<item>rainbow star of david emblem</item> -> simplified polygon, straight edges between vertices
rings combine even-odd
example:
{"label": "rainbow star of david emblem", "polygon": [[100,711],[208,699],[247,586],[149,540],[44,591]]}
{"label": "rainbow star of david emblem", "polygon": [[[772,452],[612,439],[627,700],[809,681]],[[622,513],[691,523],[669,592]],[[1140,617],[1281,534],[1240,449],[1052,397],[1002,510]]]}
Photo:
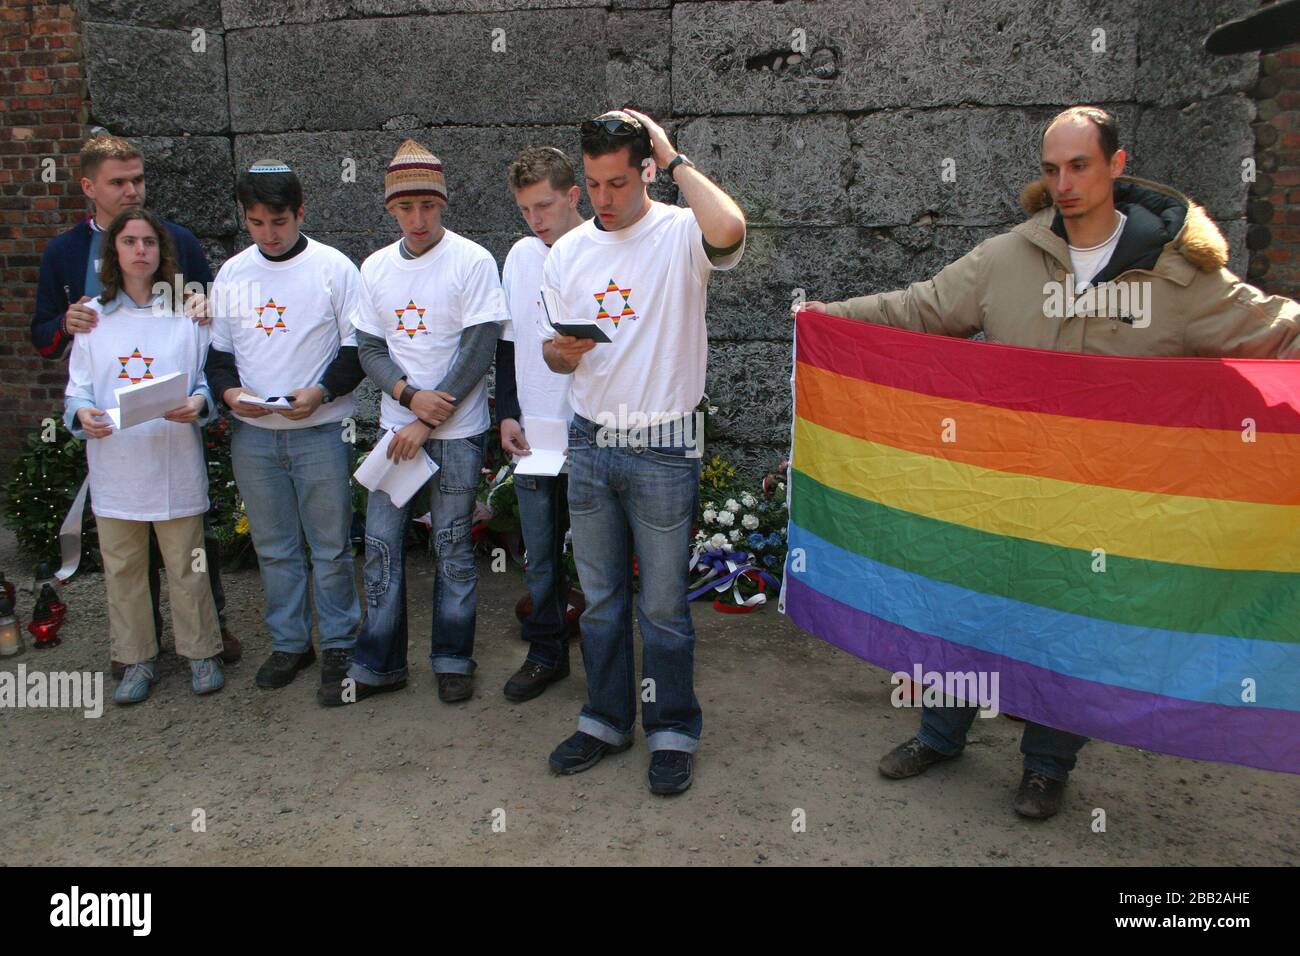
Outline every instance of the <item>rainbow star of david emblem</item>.
{"label": "rainbow star of david emblem", "polygon": [[[597,319],[611,318],[616,328],[622,319],[636,319],[637,315],[629,303],[631,288],[623,289],[611,278],[607,287],[603,292],[593,294],[599,306]],[[618,302],[614,296],[621,296],[622,302]]]}
{"label": "rainbow star of david emblem", "polygon": [[[408,304],[401,309],[394,309],[397,319],[396,331],[405,332],[410,339],[420,332],[428,332],[422,318],[427,308],[418,307],[412,300],[408,300]],[[416,324],[408,324],[406,321],[408,313],[412,313],[411,317]]]}
{"label": "rainbow star of david emblem", "polygon": [[[287,307],[277,305],[271,297],[264,306],[254,308],[254,312],[258,317],[258,321],[254,327],[265,332],[268,338],[277,330],[284,332],[288,331],[282,317]],[[273,318],[274,322],[267,324],[267,320]]]}
{"label": "rainbow star of david emblem", "polygon": [[[143,356],[137,346],[128,357],[117,356],[118,360],[121,365],[121,371],[117,378],[129,380],[131,384],[137,384],[141,381],[154,378],[151,371],[151,364],[155,358]],[[137,370],[139,375],[132,374]]]}

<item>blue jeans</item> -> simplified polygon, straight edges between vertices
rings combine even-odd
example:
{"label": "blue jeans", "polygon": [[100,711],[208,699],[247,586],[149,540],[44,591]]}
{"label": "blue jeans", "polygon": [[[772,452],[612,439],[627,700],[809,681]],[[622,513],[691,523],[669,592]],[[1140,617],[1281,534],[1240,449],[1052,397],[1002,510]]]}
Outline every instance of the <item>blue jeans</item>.
{"label": "blue jeans", "polygon": [[340,422],[297,429],[266,429],[235,420],[232,427],[232,465],[248,516],[249,529],[257,555],[266,602],[264,618],[276,651],[303,653],[310,648],[312,620],[308,599],[308,561],[305,545],[310,547],[312,588],[321,649],[348,649],[354,646],[361,619],[350,536],[352,508],[350,484],[352,446],[344,440]]}
{"label": "blue jeans", "polygon": [[[476,665],[472,658],[475,630],[478,574],[471,536],[471,522],[484,455],[486,432],[468,438],[427,440],[423,448],[440,468],[431,480],[431,512],[436,563],[432,616],[431,661],[434,673],[472,674]],[[372,492],[368,500],[364,573],[367,613],[349,674],[356,682],[378,687],[407,679],[407,613],[405,567],[405,544],[411,510],[424,496],[419,492],[398,509],[385,492]]]}
{"label": "blue jeans", "polygon": [[[582,709],[577,729],[617,747],[632,738],[638,695],[643,699],[642,722],[650,750],[696,751],[702,727],[702,713],[693,689],[694,632],[686,595],[692,519],[696,511],[701,463],[680,447],[598,447],[598,425],[575,415],[569,433],[569,505],[576,562],[587,605],[581,620],[583,656],[588,680],[588,702]],[[641,587],[635,604],[643,643],[643,686],[636,684],[632,618],[632,554],[636,553]]]}
{"label": "blue jeans", "polygon": [[[1075,765],[1077,753],[1087,743],[1088,738],[1026,720],[1022,734],[1021,749],[1024,768],[1041,774],[1051,779],[1064,781]],[[924,707],[922,711],[921,728],[917,736],[926,745],[945,754],[954,755],[961,752],[965,745],[967,732],[976,718],[979,707],[956,706]]]}
{"label": "blue jeans", "polygon": [[567,480],[564,476],[553,477],[515,474],[514,481],[527,557],[525,582],[532,601],[532,612],[522,623],[523,636],[530,644],[527,660],[549,668],[568,661],[568,645],[565,627],[568,588],[563,561],[564,536],[568,527]]}

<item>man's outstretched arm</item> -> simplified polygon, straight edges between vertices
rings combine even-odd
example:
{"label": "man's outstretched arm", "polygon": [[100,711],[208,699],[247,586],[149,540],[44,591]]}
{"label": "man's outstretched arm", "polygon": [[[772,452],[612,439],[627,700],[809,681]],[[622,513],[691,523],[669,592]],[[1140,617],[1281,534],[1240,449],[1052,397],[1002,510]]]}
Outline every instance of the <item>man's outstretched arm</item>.
{"label": "man's outstretched arm", "polygon": [[985,245],[981,244],[961,258],[951,263],[933,278],[912,284],[904,289],[863,296],[836,302],[807,301],[792,307],[792,313],[808,308],[851,319],[877,323],[914,331],[968,338],[983,329],[982,291],[984,287]]}

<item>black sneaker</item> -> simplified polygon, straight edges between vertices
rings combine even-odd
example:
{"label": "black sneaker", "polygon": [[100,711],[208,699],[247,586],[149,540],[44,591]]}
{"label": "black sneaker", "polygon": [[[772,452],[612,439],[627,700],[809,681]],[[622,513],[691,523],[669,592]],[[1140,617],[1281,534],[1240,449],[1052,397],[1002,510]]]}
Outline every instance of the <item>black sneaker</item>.
{"label": "black sneaker", "polygon": [[375,695],[397,691],[406,687],[407,683],[405,679],[394,683],[382,685],[372,685],[350,680],[345,677],[336,683],[320,686],[317,691],[318,702],[324,707],[338,707],[359,702]]}
{"label": "black sneaker", "polygon": [[321,658],[321,678],[320,682],[322,686],[339,683],[346,677],[352,661],[353,653],[351,649],[332,648],[322,651]]}
{"label": "black sneaker", "polygon": [[878,765],[879,772],[887,778],[896,779],[908,778],[922,773],[930,766],[936,763],[954,759],[956,755],[946,755],[930,747],[918,738],[914,737],[900,745],[881,758]]}
{"label": "black sneaker", "polygon": [[619,747],[609,744],[591,735],[578,731],[556,747],[549,759],[549,766],[553,772],[563,775],[575,774],[588,770],[608,754],[620,753],[630,748],[632,743],[631,738]]}
{"label": "black sneaker", "polygon": [[1046,819],[1056,814],[1060,808],[1065,788],[1066,781],[1054,779],[1033,771],[1025,770],[1013,804],[1015,810],[1019,815],[1033,819]]}
{"label": "black sneaker", "polygon": [[693,781],[693,756],[689,753],[671,750],[660,750],[652,753],[648,776],[648,785],[652,793],[660,795],[669,795],[681,793],[688,789]]}
{"label": "black sneaker", "polygon": [[538,696],[551,684],[570,675],[569,661],[565,659],[555,666],[551,667],[527,660],[505,685],[504,692],[506,699],[515,703],[527,701]]}
{"label": "black sneaker", "polygon": [[315,662],[316,656],[314,648],[310,646],[304,653],[296,653],[273,651],[269,658],[261,665],[255,677],[255,682],[258,687],[265,689],[277,689],[288,685],[296,676],[298,672]]}

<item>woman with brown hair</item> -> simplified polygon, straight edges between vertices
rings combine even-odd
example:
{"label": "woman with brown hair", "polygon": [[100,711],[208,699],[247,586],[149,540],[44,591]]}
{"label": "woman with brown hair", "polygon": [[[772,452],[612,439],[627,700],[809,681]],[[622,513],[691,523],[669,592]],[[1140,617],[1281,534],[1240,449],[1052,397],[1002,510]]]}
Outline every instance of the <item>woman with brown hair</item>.
{"label": "woman with brown hair", "polygon": [[[203,374],[209,330],[190,321],[172,297],[177,271],[171,236],[156,215],[140,207],[129,207],[114,219],[105,236],[101,295],[91,303],[100,318],[93,329],[75,336],[65,397],[65,422],[75,437],[92,440],[87,446],[92,508],[96,517],[108,598],[113,657],[127,666],[114,698],[119,705],[143,701],[159,678],[148,582],[149,528],[153,526],[166,567],[177,653],[190,659],[193,692],[206,695],[223,687],[220,628],[207,578],[207,556],[203,549],[203,514],[208,510],[207,483],[199,427],[212,417],[215,407]],[[186,376],[188,401],[159,418],[119,430],[105,410],[118,405],[116,389],[175,373]]]}

